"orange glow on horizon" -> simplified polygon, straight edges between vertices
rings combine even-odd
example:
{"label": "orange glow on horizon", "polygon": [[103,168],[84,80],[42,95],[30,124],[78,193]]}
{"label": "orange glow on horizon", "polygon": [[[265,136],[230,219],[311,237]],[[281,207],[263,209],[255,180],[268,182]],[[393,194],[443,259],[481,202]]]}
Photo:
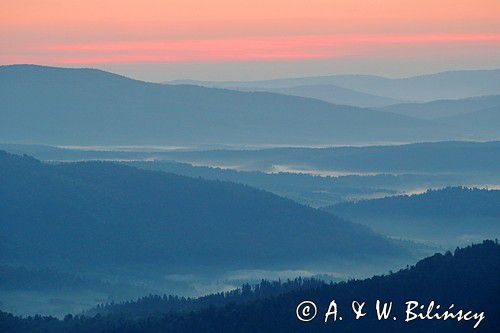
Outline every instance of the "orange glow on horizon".
{"label": "orange glow on horizon", "polygon": [[371,49],[396,44],[404,44],[411,45],[440,43],[438,44],[488,42],[500,45],[500,34],[433,34],[411,35],[385,35],[374,34],[370,35],[312,36],[305,36],[254,38],[233,38],[206,40],[135,41],[103,43],[69,44],[58,44],[41,47],[42,51],[57,51],[60,58],[52,59],[51,62],[66,64],[156,62],[220,61],[269,60],[323,59],[368,53]]}
{"label": "orange glow on horizon", "polygon": [[492,48],[499,49],[500,23],[500,0],[443,0],[439,2],[428,0],[353,0],[349,1],[329,0],[270,0],[264,1],[222,0],[203,1],[197,0],[89,0],[85,1],[65,0],[2,0],[0,6],[0,64],[27,62],[57,64],[168,62],[201,62],[224,61],[322,59],[345,57],[389,56],[388,47],[396,54],[445,56],[450,50],[449,46],[469,48],[473,45],[476,52],[487,54]]}

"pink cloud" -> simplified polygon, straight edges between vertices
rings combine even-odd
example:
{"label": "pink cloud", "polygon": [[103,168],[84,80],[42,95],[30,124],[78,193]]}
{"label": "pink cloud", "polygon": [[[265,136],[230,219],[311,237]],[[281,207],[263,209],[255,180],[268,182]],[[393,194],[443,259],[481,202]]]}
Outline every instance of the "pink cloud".
{"label": "pink cloud", "polygon": [[344,57],[351,55],[360,56],[376,53],[385,47],[399,47],[405,49],[424,46],[439,53],[439,47],[444,45],[480,43],[500,44],[500,34],[352,34],[348,35],[318,36],[305,36],[228,38],[220,39],[139,41],[125,41],[98,43],[54,44],[40,47],[35,51],[43,53],[45,58],[54,63],[128,63],[151,62],[193,62],[263,60],[281,60],[318,59]]}

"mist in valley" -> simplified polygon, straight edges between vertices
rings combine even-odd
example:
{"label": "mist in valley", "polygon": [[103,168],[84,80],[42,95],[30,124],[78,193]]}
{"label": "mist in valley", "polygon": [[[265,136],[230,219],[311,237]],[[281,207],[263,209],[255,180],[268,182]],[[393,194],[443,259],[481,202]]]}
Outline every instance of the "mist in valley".
{"label": "mist in valley", "polygon": [[[180,318],[190,311],[285,297],[296,292],[328,286],[339,289],[357,280],[372,284],[373,279],[405,278],[430,260],[462,260],[458,249],[454,258],[449,252],[461,246],[461,251],[497,251],[493,242],[481,243],[500,236],[500,132],[490,123],[500,105],[495,95],[480,99],[473,88],[468,94],[464,85],[454,101],[435,99],[435,90],[425,89],[417,78],[401,86],[392,96],[376,96],[376,86],[367,89],[368,82],[344,78],[349,88],[324,87],[333,84],[326,79],[301,79],[301,87],[275,87],[270,81],[257,88],[152,84],[121,77],[103,71],[9,65],[0,69],[1,94],[9,102],[1,115],[8,120],[0,125],[0,310],[17,315],[50,315],[71,323],[67,314],[93,318],[128,311],[127,317],[139,319],[169,313]],[[484,92],[497,93],[498,71],[473,73],[492,83]],[[333,90],[347,94],[340,99],[345,103],[363,97],[359,103],[335,105],[324,93]],[[467,112],[475,112],[476,122],[472,130],[461,120]],[[32,95],[25,83],[31,81],[37,88]],[[388,83],[383,92],[388,95],[395,83]],[[472,73],[460,73],[464,83]],[[449,74],[436,74],[442,83]],[[366,90],[363,93],[355,92],[356,85]],[[323,87],[314,94],[319,80]],[[331,78],[336,86],[342,78]],[[483,244],[468,250],[469,244]],[[99,87],[110,87],[105,94]]]}

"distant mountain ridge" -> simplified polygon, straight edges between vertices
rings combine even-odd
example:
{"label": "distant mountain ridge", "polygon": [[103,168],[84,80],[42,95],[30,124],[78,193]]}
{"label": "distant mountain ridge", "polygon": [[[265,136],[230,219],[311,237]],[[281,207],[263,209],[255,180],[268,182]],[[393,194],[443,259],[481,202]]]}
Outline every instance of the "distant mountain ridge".
{"label": "distant mountain ridge", "polygon": [[[276,93],[294,96],[319,99],[333,104],[342,105],[347,105],[359,107],[381,107],[396,104],[403,102],[402,100],[375,95],[341,87],[339,86],[328,84],[319,84],[315,85],[309,85],[273,88],[255,87],[228,87],[228,88],[240,91],[254,92],[256,91]],[[202,83],[197,85],[208,86],[212,86],[209,84],[205,85]],[[196,81],[191,84],[197,84]]]}
{"label": "distant mountain ridge", "polygon": [[432,120],[445,120],[445,117],[450,117],[462,115],[468,113],[475,112],[495,107],[500,107],[500,95],[489,95],[491,96],[469,97],[471,98],[452,100],[440,100],[424,103],[408,103],[396,104],[381,108],[384,111],[405,115],[417,118]]}
{"label": "distant mountain ridge", "polygon": [[265,91],[303,97],[313,98],[340,105],[348,105],[360,107],[380,107],[400,103],[401,100],[366,93],[333,85],[328,85],[310,85],[267,89],[253,88],[240,88],[240,90],[249,91]]}
{"label": "distant mountain ridge", "polygon": [[0,142],[49,143],[61,145],[110,144],[193,144],[322,144],[383,141],[437,140],[461,135],[440,124],[385,112],[346,106],[337,106],[314,99],[262,92],[244,92],[184,85],[166,85],[143,82],[98,70],[57,68],[27,65],[0,66]]}
{"label": "distant mountain ridge", "polygon": [[500,68],[490,70],[464,70],[450,71],[426,75],[422,75],[403,78],[389,78],[372,75],[336,75],[256,81],[241,82],[235,81],[218,82],[214,81],[195,81],[191,80],[179,81],[174,81],[171,83],[186,83],[212,87],[233,88],[257,88],[266,89],[288,88],[300,86],[327,85],[332,85],[353,90],[364,93],[396,99],[410,101],[429,101],[439,99],[456,99],[484,95],[500,94]]}
{"label": "distant mountain ridge", "polygon": [[397,104],[381,108],[381,110],[385,111],[417,118],[431,120],[445,124],[465,134],[479,138],[482,136],[491,139],[500,139],[500,95],[491,95],[489,96],[484,96],[453,100],[440,100],[424,103],[409,103]]}
{"label": "distant mountain ridge", "polygon": [[500,104],[494,106],[478,110],[437,119],[435,120],[451,126],[454,128],[468,132],[472,135],[500,138]]}

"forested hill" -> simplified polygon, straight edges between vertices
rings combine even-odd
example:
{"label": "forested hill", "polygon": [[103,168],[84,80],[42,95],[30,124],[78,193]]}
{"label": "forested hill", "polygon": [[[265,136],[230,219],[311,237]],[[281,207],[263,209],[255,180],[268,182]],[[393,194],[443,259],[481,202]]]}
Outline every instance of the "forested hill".
{"label": "forested hill", "polygon": [[45,164],[33,158],[0,152],[0,221],[1,228],[0,259],[8,262],[62,264],[110,266],[126,266],[138,263],[160,265],[167,268],[216,266],[223,265],[225,269],[256,267],[282,263],[298,264],[318,260],[385,256],[396,257],[406,252],[398,244],[374,233],[366,227],[348,222],[321,211],[309,208],[267,192],[232,183],[191,178],[162,172],[148,171],[106,162],[70,163],[55,165]]}
{"label": "forested hill", "polygon": [[325,208],[328,211],[342,216],[357,217],[363,216],[390,217],[424,217],[429,218],[452,217],[500,218],[500,190],[492,190],[461,187],[449,187],[437,190],[428,190],[423,194],[393,196],[384,198],[341,203]]}
{"label": "forested hill", "polygon": [[[497,242],[485,241],[483,243],[456,250],[454,253],[438,254],[420,261],[416,265],[388,275],[330,285],[320,285],[312,289],[299,289],[277,296],[258,300],[243,304],[232,303],[222,307],[210,307],[200,311],[183,314],[172,313],[135,320],[128,319],[119,315],[91,317],[93,318],[67,316],[64,321],[39,317],[23,319],[4,313],[0,313],[0,329],[4,332],[185,332],[330,332],[441,332],[497,332],[500,327],[500,304],[498,300],[500,293],[500,247]],[[474,329],[476,321],[436,320],[417,320],[405,322],[405,301],[414,301],[427,305],[433,300],[441,306],[440,314],[454,304],[453,313],[461,309],[479,313],[484,311],[485,319]],[[312,322],[302,322],[297,319],[295,311],[298,304],[304,300],[314,301],[318,310],[318,315]],[[392,312],[388,320],[376,321],[375,302],[378,298],[383,302],[393,302]],[[324,315],[332,298],[338,305],[339,314],[344,320],[324,322]],[[364,310],[368,314],[359,320],[355,320],[350,303],[355,300],[366,303]]]}

